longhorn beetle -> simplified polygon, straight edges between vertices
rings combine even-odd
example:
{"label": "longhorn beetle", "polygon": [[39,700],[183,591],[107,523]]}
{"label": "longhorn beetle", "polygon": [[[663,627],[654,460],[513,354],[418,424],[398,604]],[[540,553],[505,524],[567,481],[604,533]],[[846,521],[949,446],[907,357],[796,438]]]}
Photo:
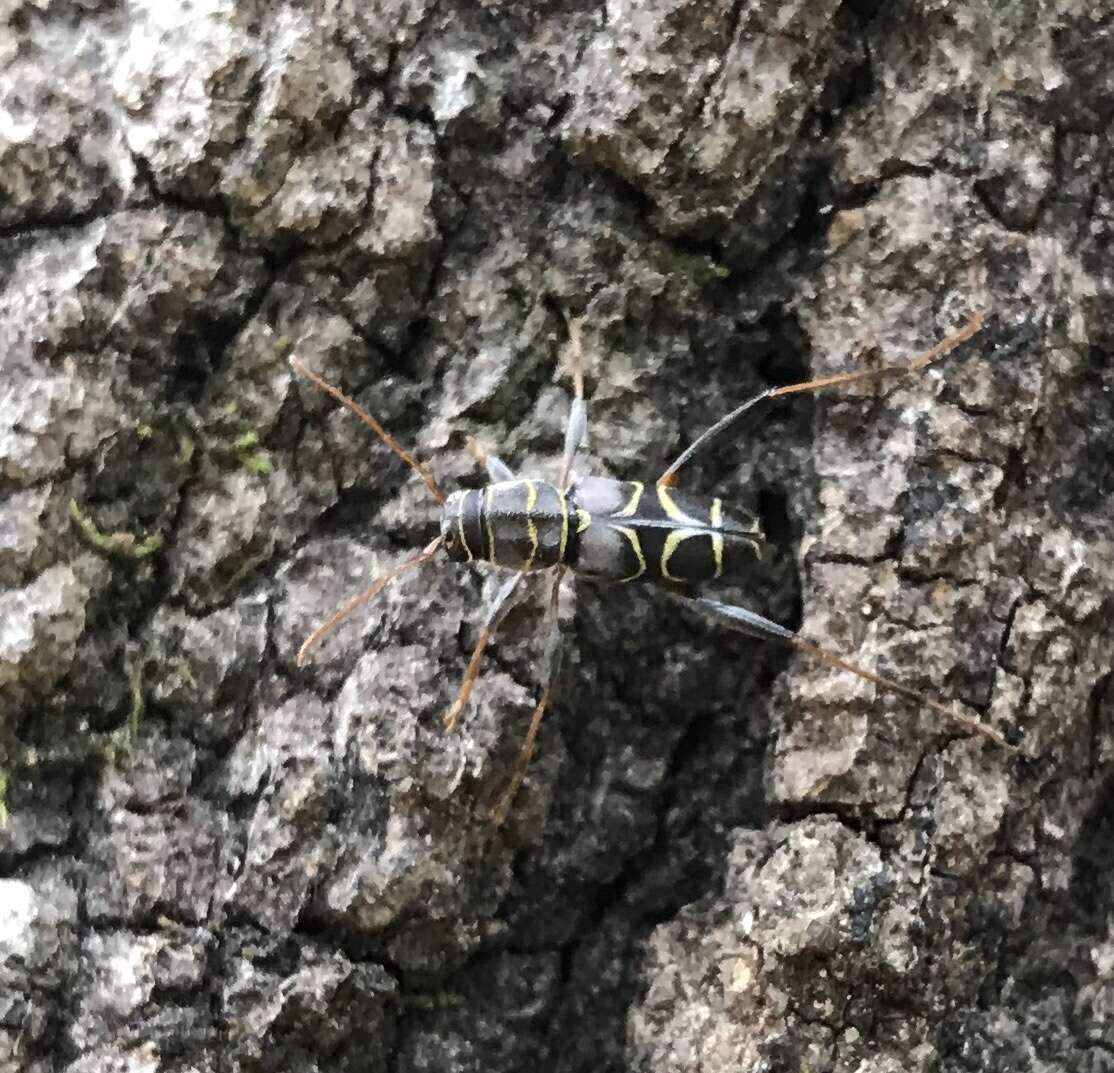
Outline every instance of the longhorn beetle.
{"label": "longhorn beetle", "polygon": [[296,656],[300,667],[316,642],[401,574],[432,560],[441,548],[455,562],[487,562],[511,571],[489,605],[457,696],[444,717],[445,731],[453,731],[469,700],[486,647],[527,572],[553,568],[542,688],[509,783],[491,812],[494,822],[501,825],[526,772],[543,715],[551,699],[562,656],[556,600],[566,570],[617,583],[645,580],[664,588],[673,598],[735,630],[755,637],[783,642],[820,661],[912,699],[1010,749],[1004,738],[972,715],[936,701],[909,686],[881,676],[800,638],[792,631],[749,610],[692,593],[696,585],[741,577],[766,546],[757,517],[724,506],[722,500],[676,492],[677,474],[701,449],[747,414],[758,415],[777,398],[918,371],[980,332],[983,317],[974,315],[964,327],[905,366],[876,367],[768,389],[740,404],[691,443],[653,484],[589,476],[571,480],[572,465],[587,428],[580,321],[566,315],[572,351],[572,400],[565,431],[563,457],[556,482],[516,477],[505,463],[470,440],[469,446],[490,477],[485,487],[444,494],[429,471],[364,409],[292,356],[292,367],[363,420],[419,476],[442,509],[439,535],[419,554],[382,575],[307,637]]}

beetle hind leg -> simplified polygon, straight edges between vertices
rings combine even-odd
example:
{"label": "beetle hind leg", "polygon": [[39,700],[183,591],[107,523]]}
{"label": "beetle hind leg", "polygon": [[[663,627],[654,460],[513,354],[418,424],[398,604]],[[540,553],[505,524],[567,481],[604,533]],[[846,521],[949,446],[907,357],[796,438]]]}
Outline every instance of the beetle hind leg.
{"label": "beetle hind leg", "polygon": [[802,639],[794,632],[742,607],[727,604],[705,597],[687,597],[671,592],[673,598],[731,629],[759,639],[776,640],[789,645],[817,661],[855,675],[884,690],[904,696],[1008,749],[1015,748],[1000,733],[957,705],[947,705],[902,682],[882,676],[851,661],[841,654],[820,647]]}

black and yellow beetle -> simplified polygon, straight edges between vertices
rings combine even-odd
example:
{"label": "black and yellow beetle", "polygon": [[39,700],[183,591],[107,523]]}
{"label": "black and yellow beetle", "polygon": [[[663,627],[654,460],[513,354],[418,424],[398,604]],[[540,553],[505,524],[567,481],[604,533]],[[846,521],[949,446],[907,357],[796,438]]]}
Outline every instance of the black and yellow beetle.
{"label": "black and yellow beetle", "polygon": [[626,582],[638,580],[691,585],[739,575],[742,565],[762,549],[762,533],[756,517],[725,512],[721,500],[679,494],[663,483],[652,485],[587,476],[574,481],[567,490],[547,481],[526,479],[498,481],[476,490],[453,492],[447,499],[440,529],[446,551],[455,561],[481,560],[525,571],[560,566],[607,581]]}
{"label": "black and yellow beetle", "polygon": [[720,499],[683,494],[674,488],[678,472],[707,443],[743,417],[780,397],[917,371],[972,337],[982,328],[982,318],[976,315],[961,329],[904,367],[885,367],[837,375],[766,390],[733,410],[692,443],[653,484],[589,476],[570,481],[572,464],[587,429],[579,320],[567,319],[573,352],[573,391],[560,472],[556,482],[516,477],[505,463],[471,443],[474,454],[486,468],[490,482],[481,488],[444,494],[425,465],[413,457],[365,410],[292,357],[291,366],[358,416],[421,477],[442,510],[440,533],[421,553],[382,576],[308,636],[298,653],[299,666],[314,643],[404,571],[430,561],[442,548],[454,562],[486,562],[511,571],[490,605],[457,696],[444,718],[446,731],[454,729],[477,679],[483,652],[522,579],[531,571],[554,569],[543,686],[510,782],[493,810],[493,819],[501,824],[526,771],[544,711],[550,700],[562,656],[556,604],[559,587],[566,570],[617,583],[647,581],[666,589],[671,596],[736,630],[764,639],[776,639],[888,690],[904,694],[1008,747],[1001,735],[966,712],[942,704],[901,683],[881,677],[835,653],[816,647],[786,628],[744,608],[693,594],[694,589],[709,582],[739,580],[766,546],[757,518],[725,507]]}

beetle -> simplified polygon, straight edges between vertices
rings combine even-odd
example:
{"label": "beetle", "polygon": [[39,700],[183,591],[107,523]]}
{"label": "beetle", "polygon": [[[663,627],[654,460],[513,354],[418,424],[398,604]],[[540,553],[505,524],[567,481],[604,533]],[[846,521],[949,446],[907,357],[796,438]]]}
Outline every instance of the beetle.
{"label": "beetle", "polygon": [[684,493],[675,488],[680,470],[713,440],[747,416],[759,415],[778,398],[917,372],[979,333],[984,317],[975,314],[958,330],[905,366],[874,367],[768,389],[746,400],[694,440],[653,483],[594,476],[572,478],[572,465],[587,432],[581,321],[565,314],[572,350],[572,395],[559,474],[555,481],[516,476],[506,464],[471,440],[468,446],[487,472],[488,482],[480,488],[444,493],[427,467],[410,453],[366,410],[292,356],[291,367],[355,414],[420,477],[441,509],[440,532],[420,553],[379,577],[308,636],[296,656],[300,667],[316,642],[400,575],[433,559],[440,550],[457,563],[483,562],[507,569],[509,575],[491,600],[456,697],[443,718],[446,731],[455,730],[478,677],[483,654],[523,579],[532,572],[553,569],[542,687],[509,782],[492,811],[492,820],[501,825],[523,780],[560,667],[561,649],[557,609],[558,590],[567,571],[614,583],[646,582],[664,589],[673,598],[736,631],[785,643],[824,663],[856,675],[881,688],[904,695],[1006,747],[1013,747],[993,728],[898,681],[882,677],[752,611],[696,593],[703,584],[740,579],[767,548],[758,518],[714,498]]}

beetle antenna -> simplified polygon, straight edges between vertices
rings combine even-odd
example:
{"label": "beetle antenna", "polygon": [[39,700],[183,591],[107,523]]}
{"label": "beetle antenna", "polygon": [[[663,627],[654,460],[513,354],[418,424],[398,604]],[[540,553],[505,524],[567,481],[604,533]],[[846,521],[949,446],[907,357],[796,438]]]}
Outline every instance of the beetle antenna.
{"label": "beetle antenna", "polygon": [[696,454],[705,449],[710,441],[734,425],[748,413],[754,416],[765,411],[772,400],[788,395],[807,393],[867,381],[875,381],[888,376],[902,376],[917,372],[972,338],[982,329],[985,317],[983,313],[975,313],[959,331],[941,341],[905,366],[886,366],[833,375],[768,389],[744,402],[719,420],[688,446],[662,474],[658,479],[657,484],[672,487],[677,483],[678,473]]}
{"label": "beetle antenna", "polygon": [[304,665],[308,650],[357,610],[375,597],[402,573],[422,565],[433,557],[443,541],[443,537],[438,536],[419,554],[378,577],[371,586],[353,598],[336,612],[325,622],[312,631],[299,648],[296,658],[296,664],[299,668]]}
{"label": "beetle antenna", "polygon": [[974,313],[962,328],[952,335],[942,340],[905,366],[886,366],[823,377],[774,389],[769,392],[771,399],[791,394],[811,392],[831,387],[842,386],[864,381],[877,380],[884,377],[905,375],[919,371],[973,337],[981,331],[985,318],[984,313]]}
{"label": "beetle antenna", "polygon": [[307,367],[298,358],[291,356],[288,362],[294,370],[331,396],[362,420],[385,444],[390,450],[404,461],[420,476],[434,499],[440,504],[445,504],[446,498],[429,469],[409,452],[374,418],[353,400]]}

